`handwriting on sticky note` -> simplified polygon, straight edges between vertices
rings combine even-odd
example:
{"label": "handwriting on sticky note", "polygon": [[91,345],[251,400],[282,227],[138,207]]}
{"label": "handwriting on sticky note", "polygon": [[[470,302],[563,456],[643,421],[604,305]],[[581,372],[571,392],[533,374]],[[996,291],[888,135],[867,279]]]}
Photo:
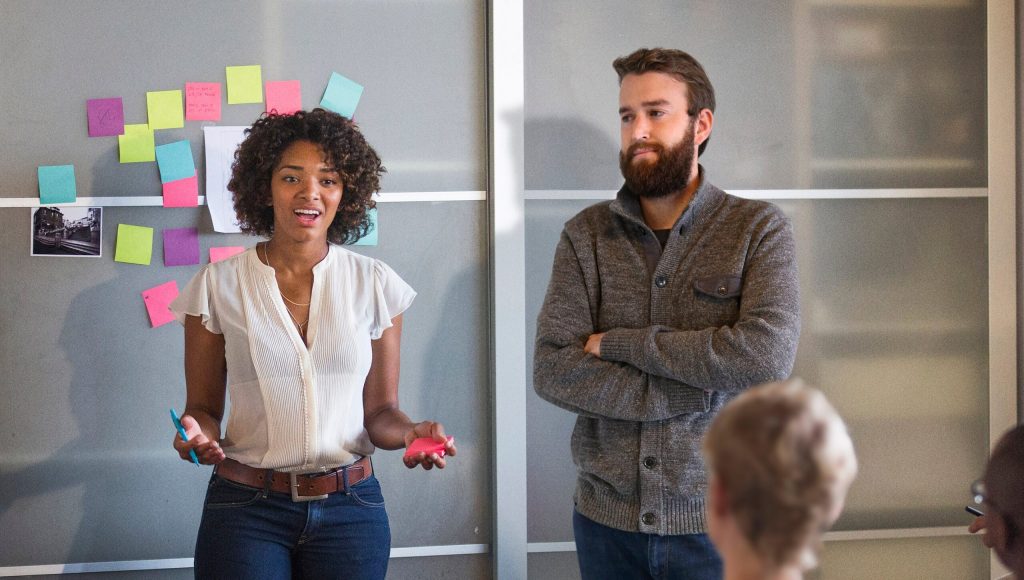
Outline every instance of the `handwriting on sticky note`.
{"label": "handwriting on sticky note", "polygon": [[186,120],[202,120],[219,121],[221,117],[221,83],[187,82],[185,91],[186,105]]}
{"label": "handwriting on sticky note", "polygon": [[124,133],[123,100],[119,97],[115,98],[91,99],[87,100],[88,135],[91,137],[120,135]]}

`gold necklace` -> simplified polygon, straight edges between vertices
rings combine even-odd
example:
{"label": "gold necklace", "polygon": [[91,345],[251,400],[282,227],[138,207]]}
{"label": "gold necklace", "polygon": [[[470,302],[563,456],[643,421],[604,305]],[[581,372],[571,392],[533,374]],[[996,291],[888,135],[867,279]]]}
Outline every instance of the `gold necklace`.
{"label": "gold necklace", "polygon": [[[307,311],[307,319],[301,323],[295,318],[290,309],[286,307],[286,312],[293,321],[297,328],[300,335],[301,336],[305,337],[305,328],[309,321],[309,314]],[[279,294],[287,301],[297,306],[309,306],[311,303],[302,304],[293,301],[283,294],[279,287]],[[269,255],[266,242],[263,247],[264,255],[268,265],[273,269],[273,267],[269,259]],[[276,277],[276,269],[275,272]]]}
{"label": "gold necklace", "polygon": [[[287,297],[279,288],[279,292],[284,300],[294,305],[302,307],[310,306],[310,303],[299,303],[292,300]],[[264,243],[263,249],[265,258],[268,266],[270,266],[273,270],[273,267],[269,259],[268,243]]]}

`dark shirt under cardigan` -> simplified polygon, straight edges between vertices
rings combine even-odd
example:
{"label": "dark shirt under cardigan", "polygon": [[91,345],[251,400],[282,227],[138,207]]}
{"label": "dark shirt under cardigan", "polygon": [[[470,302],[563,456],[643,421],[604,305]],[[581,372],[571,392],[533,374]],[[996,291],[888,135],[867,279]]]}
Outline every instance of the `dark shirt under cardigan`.
{"label": "dark shirt under cardigan", "polygon": [[[570,445],[577,468],[576,509],[585,517],[620,530],[666,535],[705,533],[704,497],[708,480],[701,454],[701,440],[711,420],[726,402],[748,386],[786,378],[792,370],[800,329],[798,278],[791,223],[776,205],[728,195],[704,180],[671,232],[663,248],[643,219],[637,197],[624,187],[614,200],[588,207],[566,223],[557,250],[546,298],[538,319],[533,382],[539,396],[578,415]],[[604,331],[600,358],[583,353],[588,335]]]}

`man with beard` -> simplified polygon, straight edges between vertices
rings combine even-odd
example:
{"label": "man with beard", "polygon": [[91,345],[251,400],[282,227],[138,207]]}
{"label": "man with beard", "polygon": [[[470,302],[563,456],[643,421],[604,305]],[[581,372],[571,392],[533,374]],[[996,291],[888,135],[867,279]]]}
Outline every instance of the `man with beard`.
{"label": "man with beard", "polygon": [[614,200],[588,207],[566,223],[558,245],[546,298],[538,318],[533,385],[541,397],[578,415],[571,445],[578,475],[573,521],[578,558],[583,579],[665,577],[697,579],[722,577],[721,562],[705,533],[705,494],[708,479],[700,452],[702,436],[717,411],[736,394],[755,384],[786,379],[792,370],[799,334],[799,300],[795,252],[790,222],[777,207],[765,202],[736,198],[711,185],[697,159],[707,146],[714,119],[714,91],[701,65],[686,52],[666,49],[642,49],[613,61],[620,80],[621,168],[626,181]]}

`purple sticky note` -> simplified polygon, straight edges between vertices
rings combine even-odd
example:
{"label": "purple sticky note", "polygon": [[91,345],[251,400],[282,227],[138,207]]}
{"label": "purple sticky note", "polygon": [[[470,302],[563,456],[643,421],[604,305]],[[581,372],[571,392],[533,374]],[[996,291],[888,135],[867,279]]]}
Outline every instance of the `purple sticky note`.
{"label": "purple sticky note", "polygon": [[182,228],[178,229],[163,229],[164,261],[165,266],[193,265],[199,263],[199,253],[198,230],[194,228]]}
{"label": "purple sticky note", "polygon": [[105,136],[114,136],[124,134],[124,118],[122,97],[115,98],[87,99],[88,133],[90,137]]}
{"label": "purple sticky note", "polygon": [[153,329],[173,321],[175,316],[169,309],[169,305],[179,294],[176,281],[171,281],[143,291],[142,295]]}

